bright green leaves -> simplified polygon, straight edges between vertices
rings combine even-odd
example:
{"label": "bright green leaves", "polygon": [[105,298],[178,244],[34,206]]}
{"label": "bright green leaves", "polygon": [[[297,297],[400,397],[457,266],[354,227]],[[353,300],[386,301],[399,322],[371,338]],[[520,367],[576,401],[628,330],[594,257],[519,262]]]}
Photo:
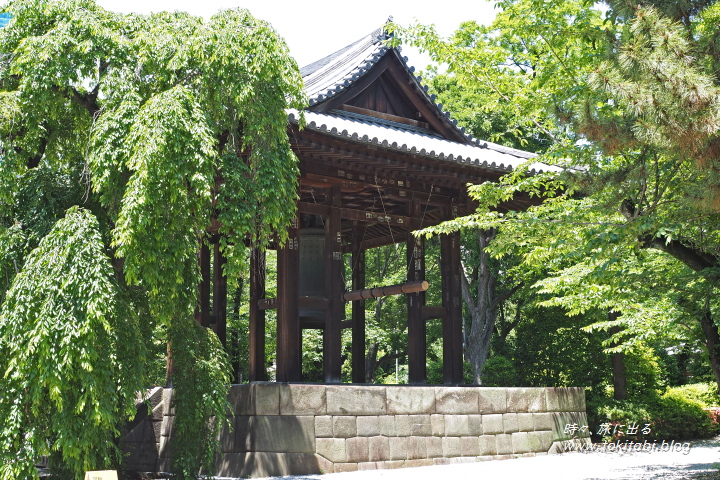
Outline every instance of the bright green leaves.
{"label": "bright green leaves", "polygon": [[169,330],[169,341],[172,346],[173,380],[175,387],[173,402],[176,418],[173,427],[174,474],[180,479],[197,479],[200,466],[205,472],[214,470],[215,456],[220,430],[224,424],[229,405],[227,398],[227,386],[230,380],[227,354],[214,333],[202,327],[190,316],[179,316]]}
{"label": "bright green leaves", "polygon": [[[189,424],[176,423],[190,452],[176,457],[186,478],[197,475],[200,466],[212,463],[212,444],[204,433],[208,412],[220,414],[219,403],[224,398],[225,360],[211,332],[197,332],[187,326],[196,308],[198,277],[197,252],[211,225],[221,223],[222,247],[229,258],[227,271],[238,272],[244,243],[249,236],[264,243],[277,231],[282,236],[295,213],[298,165],[287,136],[287,108],[302,109],[306,103],[301,75],[284,42],[271,27],[243,10],[221,11],[208,22],[185,13],[120,16],[104,10],[89,0],[16,0],[6,6],[14,20],[0,31],[0,106],[0,267],[4,286],[18,275],[3,315],[21,325],[38,324],[26,337],[34,340],[25,353],[74,365],[76,377],[65,371],[38,373],[48,409],[41,414],[26,409],[36,398],[13,393],[26,387],[22,375],[11,376],[14,407],[3,404],[3,429],[15,428],[4,452],[22,448],[19,431],[32,432],[27,458],[34,459],[43,449],[41,439],[47,437],[64,459],[80,459],[92,444],[116,436],[117,408],[139,386],[126,380],[138,378],[146,344],[135,311],[149,312],[171,332],[179,401],[187,407]],[[45,235],[59,218],[58,211],[79,203],[92,206],[102,224],[102,239],[85,212],[73,211],[43,240],[39,250],[47,253],[42,260],[34,254],[23,268],[24,253]],[[85,392],[75,381],[81,374],[96,382],[116,381]],[[118,288],[112,283],[107,258],[99,256],[101,251],[114,253]],[[75,410],[92,430],[75,432]],[[198,397],[189,381],[213,387]],[[42,268],[64,258],[54,273],[39,274]],[[119,337],[137,339],[137,349],[130,340],[121,348],[112,347]],[[112,313],[118,309],[126,313],[120,330]],[[113,457],[113,451],[100,447],[95,458]],[[57,422],[53,432],[45,429],[51,416]],[[68,227],[86,233],[85,243]],[[100,357],[99,347],[117,353]],[[72,468],[79,468],[80,460],[67,460]],[[71,387],[80,392],[74,397],[65,393]]]}
{"label": "bright green leaves", "polygon": [[[133,393],[139,386],[140,371],[120,373],[120,365],[129,365],[123,356],[124,345],[137,340],[130,314],[120,317],[118,309],[118,292],[110,260],[107,256],[95,218],[86,210],[71,208],[27,258],[24,268],[16,277],[4,303],[0,315],[0,377],[3,394],[0,399],[0,463],[6,478],[27,478],[22,472],[26,465],[33,465],[39,455],[51,455],[60,470],[76,477],[85,470],[101,468],[119,459],[117,447],[112,441],[133,400]],[[119,326],[124,319],[130,323]]]}
{"label": "bright green leaves", "polygon": [[154,97],[145,103],[135,116],[126,142],[132,146],[124,165],[131,174],[125,192],[114,235],[114,244],[118,249],[118,255],[125,258],[125,273],[129,282],[143,284],[160,304],[155,304],[155,313],[168,322],[180,302],[188,313],[194,307],[193,293],[197,280],[194,267],[199,237],[209,223],[211,199],[215,169],[212,140],[205,116],[191,91],[181,85]]}

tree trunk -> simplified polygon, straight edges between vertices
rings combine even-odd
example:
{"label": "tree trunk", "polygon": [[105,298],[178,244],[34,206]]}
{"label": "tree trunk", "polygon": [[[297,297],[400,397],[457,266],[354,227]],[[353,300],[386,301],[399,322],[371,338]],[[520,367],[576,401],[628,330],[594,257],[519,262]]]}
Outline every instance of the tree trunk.
{"label": "tree trunk", "polygon": [[[612,353],[611,357],[613,382],[614,390],[614,400],[627,400],[626,375],[624,361],[624,357],[622,352]],[[620,314],[619,312],[611,311],[608,314],[608,319],[612,321],[616,320]],[[621,327],[617,326],[612,326],[610,330],[611,335],[615,335],[621,331]],[[612,346],[617,346],[616,342],[613,342]]]}
{"label": "tree trunk", "polygon": [[701,318],[700,322],[706,339],[705,344],[707,348],[711,367],[717,386],[719,394],[720,392],[720,335],[718,331],[718,327],[714,324],[710,311],[706,311]]}
{"label": "tree trunk", "polygon": [[482,385],[482,370],[487,360],[490,349],[490,341],[495,328],[499,306],[523,286],[521,284],[515,285],[511,290],[501,295],[496,294],[497,278],[490,270],[489,255],[485,249],[496,235],[496,229],[478,230],[478,239],[480,251],[480,263],[478,267],[477,290],[477,296],[475,300],[470,290],[470,283],[465,272],[465,268],[462,268],[460,274],[462,295],[471,317],[470,331],[466,338],[465,357],[473,368],[473,384]]}

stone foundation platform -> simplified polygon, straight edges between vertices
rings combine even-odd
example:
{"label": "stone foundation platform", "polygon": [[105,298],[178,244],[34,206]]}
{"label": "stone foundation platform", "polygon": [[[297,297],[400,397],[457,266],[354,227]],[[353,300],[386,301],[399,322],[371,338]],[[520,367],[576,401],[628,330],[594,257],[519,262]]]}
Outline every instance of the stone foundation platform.
{"label": "stone foundation platform", "polygon": [[[571,439],[564,432],[567,424],[587,425],[584,390],[580,388],[499,388],[477,387],[285,384],[280,383],[254,383],[232,386],[229,399],[232,407],[230,426],[223,429],[220,439],[222,448],[217,461],[217,476],[254,477],[340,472],[369,469],[396,468],[541,455],[560,451],[560,442]],[[128,469],[142,471],[170,471],[170,448],[174,413],[170,407],[173,390],[157,388],[149,392],[148,411],[129,426],[125,439]]]}

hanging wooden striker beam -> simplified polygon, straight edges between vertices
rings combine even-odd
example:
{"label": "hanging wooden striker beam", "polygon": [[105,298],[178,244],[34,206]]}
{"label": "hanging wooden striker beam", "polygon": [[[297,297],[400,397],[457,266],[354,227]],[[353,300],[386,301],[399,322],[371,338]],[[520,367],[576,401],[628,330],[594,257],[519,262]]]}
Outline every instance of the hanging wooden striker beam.
{"label": "hanging wooden striker beam", "polygon": [[343,294],[343,301],[354,301],[366,299],[383,297],[392,295],[396,295],[420,292],[425,292],[428,288],[428,282],[423,280],[421,281],[414,281],[401,284],[365,289],[351,291]]}

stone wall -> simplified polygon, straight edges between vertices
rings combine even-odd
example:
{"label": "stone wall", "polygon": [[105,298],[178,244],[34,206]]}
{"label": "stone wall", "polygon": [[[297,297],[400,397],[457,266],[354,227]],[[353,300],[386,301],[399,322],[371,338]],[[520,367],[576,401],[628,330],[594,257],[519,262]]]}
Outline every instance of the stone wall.
{"label": "stone wall", "polygon": [[[564,432],[566,424],[587,425],[584,392],[582,388],[490,388],[482,387],[326,385],[266,383],[234,385],[229,393],[232,412],[220,438],[222,450],[217,462],[217,475],[236,477],[323,473],[382,468],[396,468],[541,455],[558,452],[559,442],[571,439]],[[170,471],[170,442],[174,414],[169,407],[172,390],[151,390],[148,415],[133,426],[125,437],[129,469],[143,471]]]}

